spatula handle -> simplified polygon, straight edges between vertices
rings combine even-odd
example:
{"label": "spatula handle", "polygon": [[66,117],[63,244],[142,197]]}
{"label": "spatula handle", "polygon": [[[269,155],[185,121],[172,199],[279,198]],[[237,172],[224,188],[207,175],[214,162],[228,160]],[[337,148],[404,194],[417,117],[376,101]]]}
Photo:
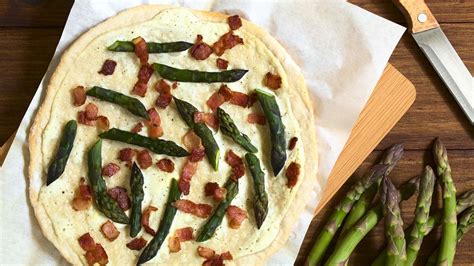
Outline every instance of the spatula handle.
{"label": "spatula handle", "polygon": [[420,32],[439,27],[438,23],[426,4],[424,0],[392,0],[404,14],[408,21],[411,33],[415,33]]}

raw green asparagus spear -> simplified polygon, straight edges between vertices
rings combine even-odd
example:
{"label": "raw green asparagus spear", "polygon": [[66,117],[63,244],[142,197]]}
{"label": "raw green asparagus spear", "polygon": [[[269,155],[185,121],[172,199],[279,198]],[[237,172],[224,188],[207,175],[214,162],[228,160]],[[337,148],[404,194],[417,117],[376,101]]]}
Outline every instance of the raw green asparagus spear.
{"label": "raw green asparagus spear", "polygon": [[213,136],[212,131],[203,123],[195,123],[193,117],[194,113],[199,111],[193,105],[185,101],[179,99],[175,97],[173,97],[178,110],[181,117],[186,123],[200,138],[205,149],[206,155],[210,163],[217,172],[218,169],[220,153],[219,147]]}
{"label": "raw green asparagus spear", "polygon": [[181,69],[175,68],[163,64],[155,63],[153,65],[154,70],[157,71],[162,78],[173,81],[187,82],[204,83],[214,83],[219,82],[226,83],[235,82],[241,79],[249,70],[238,69],[234,69],[220,72],[208,72],[196,70]]}
{"label": "raw green asparagus spear", "polygon": [[229,179],[224,186],[227,192],[226,197],[223,201],[219,203],[219,204],[209,219],[203,226],[196,240],[198,242],[203,242],[209,240],[214,234],[217,228],[221,223],[232,200],[234,199],[238,192],[238,181],[234,181],[233,179],[229,178]]}
{"label": "raw green asparagus spear", "polygon": [[256,153],[258,151],[256,147],[252,145],[250,138],[246,135],[240,132],[240,131],[234,123],[230,115],[226,113],[223,109],[219,108],[217,110],[217,116],[219,120],[220,129],[223,134],[231,138],[235,142],[241,146],[247,151],[252,153]]}
{"label": "raw green asparagus spear", "polygon": [[[470,207],[464,212],[458,217],[457,234],[457,243],[459,243],[462,239],[465,234],[471,230],[474,226],[474,207]],[[436,265],[437,259],[439,255],[439,248],[438,246],[429,257],[426,264],[427,266]]]}
{"label": "raw green asparagus spear", "polygon": [[172,178],[171,182],[168,198],[163,216],[160,223],[157,233],[145,248],[140,256],[137,264],[142,264],[150,260],[155,257],[168,234],[174,218],[176,214],[177,210],[174,206],[174,202],[178,201],[181,195],[179,190],[177,180]]}
{"label": "raw green asparagus spear", "polygon": [[416,205],[415,216],[413,225],[409,231],[406,235],[406,241],[407,245],[406,254],[406,260],[405,265],[413,265],[417,257],[418,252],[420,248],[424,237],[427,233],[428,227],[427,223],[429,219],[429,214],[432,200],[432,196],[435,182],[434,173],[430,166],[426,166],[424,171],[420,180],[420,188],[418,196]]}
{"label": "raw green asparagus spear", "polygon": [[391,181],[386,176],[383,181],[383,186],[381,198],[384,205],[385,223],[385,227],[387,242],[387,254],[386,265],[393,266],[404,265],[406,258],[406,245],[403,227],[403,222],[400,211],[400,195]]}
{"label": "raw green asparagus spear", "polygon": [[459,214],[469,207],[474,206],[474,188],[463,193],[458,197],[457,196],[456,213]]}
{"label": "raw green asparagus spear", "polygon": [[123,94],[115,91],[110,90],[96,86],[93,87],[86,92],[86,95],[98,98],[98,99],[112,103],[114,103],[126,109],[133,114],[142,118],[149,119],[147,111],[143,104],[137,99]]}
{"label": "raw green asparagus spear", "polygon": [[74,142],[77,130],[77,124],[75,120],[71,120],[64,126],[63,132],[59,146],[55,157],[48,169],[48,174],[46,184],[47,186],[53,182],[62,175],[64,171],[71,151],[73,147]]}
{"label": "raw green asparagus spear", "polygon": [[287,158],[286,151],[285,128],[282,121],[280,111],[276,99],[274,95],[263,90],[256,89],[257,97],[264,112],[270,128],[270,136],[272,145],[271,156],[271,163],[274,176],[277,176],[278,174],[284,166]]}
{"label": "raw green asparagus spear", "polygon": [[[381,175],[361,196],[359,200],[355,204],[350,211],[347,217],[341,230],[341,236],[359,220],[367,211],[370,207],[373,200],[379,188],[380,183],[382,179],[383,175]],[[403,144],[396,144],[391,147],[385,151],[383,156],[381,160],[378,164],[383,164],[388,165],[385,175],[389,175],[392,170],[401,158],[403,154]]]}
{"label": "raw green asparagus spear", "polygon": [[354,204],[365,190],[373,184],[379,177],[385,173],[388,167],[387,165],[376,165],[370,170],[370,174],[367,174],[361,179],[346,193],[344,198],[335,206],[335,211],[331,214],[323,228],[321,233],[318,236],[309,254],[307,261],[307,265],[316,265],[320,263],[328,247],[337,231],[340,227],[344,219]]}
{"label": "raw green asparagus spear", "polygon": [[98,208],[105,216],[109,218],[113,221],[118,223],[127,224],[129,223],[129,219],[124,212],[119,206],[117,202],[112,198],[111,198],[107,192],[106,184],[101,174],[101,154],[102,140],[98,140],[94,145],[89,151],[88,156],[88,175],[95,201]]}
{"label": "raw green asparagus spear", "polygon": [[130,185],[132,197],[131,201],[132,203],[130,221],[130,237],[136,237],[141,229],[141,224],[142,202],[144,198],[144,190],[143,192],[144,179],[141,171],[137,164],[134,162],[132,167],[130,181]]}
{"label": "raw green asparagus spear", "polygon": [[[345,234],[329,258],[325,265],[344,265],[353,251],[360,242],[378,223],[383,217],[383,203],[379,203],[372,208],[351,228]],[[407,200],[418,190],[419,184],[419,177],[415,177],[401,185],[399,189],[400,191],[401,200]]]}
{"label": "raw green asparagus spear", "polygon": [[265,177],[264,173],[261,169],[259,160],[257,156],[252,153],[247,153],[245,156],[248,165],[252,174],[255,194],[254,193],[253,207],[256,221],[258,230],[260,229],[265,219],[268,212],[268,198],[267,193],[265,189]]}
{"label": "raw green asparagus spear", "polygon": [[435,142],[433,148],[433,153],[437,169],[437,173],[441,181],[441,185],[443,190],[443,213],[442,218],[443,226],[441,239],[440,250],[437,263],[444,265],[451,266],[453,263],[456,246],[456,229],[457,225],[456,210],[456,190],[451,175],[451,169],[448,160],[446,148],[438,138]]}
{"label": "raw green asparagus spear", "polygon": [[[177,42],[158,43],[154,42],[147,42],[148,52],[151,53],[164,53],[179,52],[184,51],[188,49],[194,44],[182,41]],[[132,41],[116,41],[106,49],[110,51],[119,52],[134,52],[134,45]]]}
{"label": "raw green asparagus spear", "polygon": [[118,141],[130,144],[135,145],[148,149],[153,152],[157,154],[163,154],[171,156],[182,157],[188,156],[189,154],[185,149],[179,146],[175,142],[159,139],[146,137],[139,134],[121,130],[116,128],[113,128],[109,130],[98,135],[100,138]]}

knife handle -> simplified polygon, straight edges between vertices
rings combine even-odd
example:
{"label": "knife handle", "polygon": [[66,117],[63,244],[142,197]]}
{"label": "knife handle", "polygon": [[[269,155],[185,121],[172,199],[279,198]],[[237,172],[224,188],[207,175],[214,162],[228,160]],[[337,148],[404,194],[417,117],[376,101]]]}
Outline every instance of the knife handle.
{"label": "knife handle", "polygon": [[410,30],[412,33],[416,33],[439,27],[438,23],[426,4],[424,0],[392,0],[404,14],[409,24]]}

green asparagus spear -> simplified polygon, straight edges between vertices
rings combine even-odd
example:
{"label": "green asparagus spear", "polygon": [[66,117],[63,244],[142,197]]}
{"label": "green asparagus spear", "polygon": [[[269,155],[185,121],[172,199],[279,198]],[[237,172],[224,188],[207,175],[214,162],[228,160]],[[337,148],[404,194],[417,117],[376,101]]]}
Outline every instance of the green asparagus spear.
{"label": "green asparagus spear", "polygon": [[136,237],[141,229],[141,224],[142,202],[144,198],[144,190],[143,192],[144,179],[141,171],[137,164],[134,162],[132,167],[130,181],[130,185],[132,196],[132,203],[130,221],[130,237]]}
{"label": "green asparagus spear", "polygon": [[119,105],[127,110],[133,114],[146,119],[150,119],[149,118],[147,111],[143,104],[137,99],[123,94],[115,91],[110,90],[96,86],[93,87],[86,92],[86,95],[98,98],[98,99]]}
{"label": "green asparagus spear", "polygon": [[463,193],[458,197],[457,196],[456,213],[458,214],[462,212],[466,209],[474,205],[474,188]]}
{"label": "green asparagus spear", "polygon": [[413,265],[417,257],[418,252],[421,246],[423,239],[426,234],[428,227],[427,223],[429,219],[429,214],[432,200],[432,196],[435,182],[434,173],[430,166],[426,166],[424,171],[420,180],[420,188],[418,196],[416,205],[415,216],[413,225],[411,229],[406,236],[407,249],[406,250],[406,260],[405,265]]}
{"label": "green asparagus spear", "polygon": [[105,139],[113,140],[135,145],[148,149],[153,152],[157,154],[165,154],[170,156],[183,157],[190,155],[185,149],[179,146],[175,142],[160,139],[150,138],[143,136],[139,134],[121,130],[116,128],[113,128],[109,130],[98,135],[100,138]]}
{"label": "green asparagus spear", "polygon": [[55,157],[48,169],[48,174],[46,183],[47,187],[49,185],[62,175],[64,171],[71,151],[73,147],[74,142],[77,130],[77,124],[75,120],[71,120],[64,126],[62,137]]}
{"label": "green asparagus spear", "polygon": [[[347,217],[341,230],[341,236],[359,220],[367,211],[370,207],[373,200],[379,188],[380,183],[382,179],[383,175],[381,175],[361,196],[359,200],[355,204],[350,211]],[[391,147],[385,151],[383,156],[381,160],[378,164],[383,164],[388,165],[385,175],[389,175],[392,170],[401,158],[403,154],[403,144],[396,144]]]}
{"label": "green asparagus spear", "polygon": [[101,154],[102,140],[98,140],[94,145],[89,151],[88,156],[88,175],[95,201],[98,208],[105,216],[109,218],[113,221],[118,223],[127,224],[129,223],[129,219],[124,212],[119,206],[117,202],[112,198],[111,198],[107,192],[106,184],[101,174]]}
{"label": "green asparagus spear", "polygon": [[234,123],[230,115],[226,113],[223,109],[219,108],[217,110],[217,116],[219,120],[220,129],[223,134],[231,138],[235,142],[241,146],[249,152],[254,153],[258,151],[256,147],[252,145],[250,138],[246,135],[240,132],[240,131]]}
{"label": "green asparagus spear", "polygon": [[265,189],[265,177],[264,172],[261,170],[259,158],[252,153],[247,153],[245,156],[248,165],[252,174],[255,194],[254,193],[253,207],[256,221],[258,230],[260,229],[265,219],[268,212],[268,198],[267,193]]}
{"label": "green asparagus spear", "polygon": [[[154,42],[147,42],[148,52],[151,53],[164,53],[179,52],[184,51],[188,49],[194,44],[182,41],[177,42],[158,43]],[[116,41],[106,49],[110,51],[119,52],[134,52],[134,45],[132,41]]]}
{"label": "green asparagus spear", "polygon": [[[378,223],[383,217],[383,203],[379,203],[372,208],[351,228],[345,234],[329,258],[325,265],[341,265],[347,262],[352,252],[360,242]],[[419,184],[419,177],[415,177],[401,185],[399,189],[400,191],[401,200],[407,200],[418,190]]]}
{"label": "green asparagus spear", "polygon": [[272,145],[271,156],[271,163],[274,176],[277,176],[278,174],[284,166],[287,158],[286,151],[285,128],[282,121],[280,111],[276,99],[274,95],[263,90],[256,89],[257,97],[264,112],[268,122],[270,129],[270,136]]}
{"label": "green asparagus spear", "polygon": [[142,264],[150,260],[155,257],[168,234],[174,218],[176,214],[177,210],[173,205],[180,197],[180,193],[176,179],[172,179],[171,182],[168,198],[163,216],[160,223],[157,233],[145,248],[140,256],[137,264]]}
{"label": "green asparagus spear", "polygon": [[404,265],[406,258],[406,245],[403,227],[403,222],[400,211],[400,195],[391,181],[386,176],[384,180],[381,199],[385,207],[384,212],[386,220],[385,223],[387,243],[387,254],[386,265],[393,266]]}
{"label": "green asparagus spear", "polygon": [[193,105],[185,101],[179,99],[175,97],[173,97],[178,110],[181,117],[186,123],[200,138],[205,149],[206,155],[210,163],[217,172],[218,169],[220,153],[219,147],[213,136],[212,131],[203,123],[195,123],[193,117],[194,113],[198,111]]}
{"label": "green asparagus spear", "polygon": [[[457,234],[457,243],[459,243],[462,239],[465,234],[471,230],[474,226],[474,207],[469,207],[463,214],[458,217]],[[436,265],[437,260],[439,255],[439,248],[438,246],[429,257],[426,264],[428,266]]]}
{"label": "green asparagus spear", "polygon": [[446,148],[439,139],[436,139],[433,148],[433,153],[436,165],[437,165],[437,173],[440,178],[443,191],[443,213],[442,217],[443,225],[442,233],[439,256],[438,257],[438,264],[451,266],[453,263],[456,245],[456,229],[457,225],[456,210],[456,190],[451,175],[451,169],[448,160]]}
{"label": "green asparagus spear", "polygon": [[309,254],[307,261],[307,265],[316,265],[320,263],[328,247],[337,231],[340,227],[344,219],[354,204],[365,190],[373,184],[379,177],[385,173],[388,167],[387,165],[376,165],[370,170],[370,174],[367,174],[361,179],[346,193],[344,198],[336,205],[333,213],[331,214],[314,244]]}
{"label": "green asparagus spear", "polygon": [[214,234],[218,226],[220,225],[231,202],[234,199],[238,192],[238,181],[234,181],[233,179],[229,178],[224,187],[227,191],[226,198],[221,202],[219,204],[207,222],[203,226],[196,240],[198,242],[203,242],[209,240]]}
{"label": "green asparagus spear", "polygon": [[154,70],[157,71],[162,78],[173,81],[187,82],[206,83],[214,83],[219,82],[226,83],[235,82],[241,79],[249,70],[238,69],[234,69],[220,72],[209,72],[194,70],[182,69],[174,68],[163,64],[155,63],[153,65]]}

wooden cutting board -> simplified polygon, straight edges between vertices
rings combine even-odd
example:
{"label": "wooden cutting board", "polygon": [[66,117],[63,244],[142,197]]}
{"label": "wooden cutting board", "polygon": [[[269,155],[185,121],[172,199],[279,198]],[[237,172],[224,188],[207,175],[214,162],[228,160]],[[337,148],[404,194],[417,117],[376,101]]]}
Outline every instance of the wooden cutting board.
{"label": "wooden cutting board", "polygon": [[[316,214],[325,205],[351,175],[406,112],[413,103],[416,96],[416,92],[414,86],[399,72],[392,65],[388,64],[383,74],[361,114],[349,138],[330,175],[322,198],[319,205],[316,210]],[[14,139],[14,134],[0,149],[0,166],[1,166]]]}

